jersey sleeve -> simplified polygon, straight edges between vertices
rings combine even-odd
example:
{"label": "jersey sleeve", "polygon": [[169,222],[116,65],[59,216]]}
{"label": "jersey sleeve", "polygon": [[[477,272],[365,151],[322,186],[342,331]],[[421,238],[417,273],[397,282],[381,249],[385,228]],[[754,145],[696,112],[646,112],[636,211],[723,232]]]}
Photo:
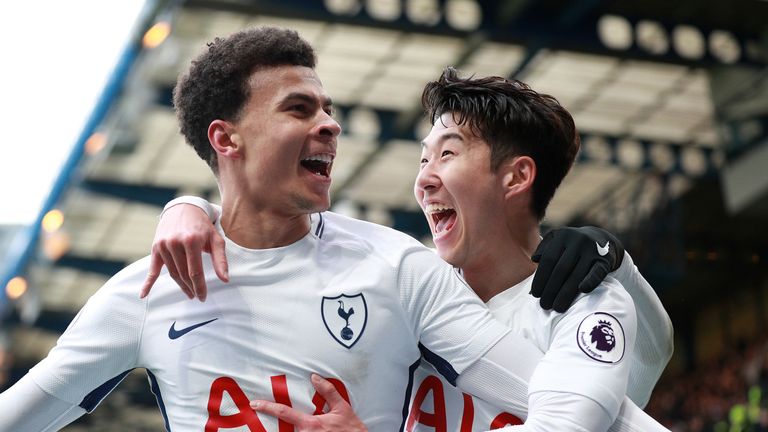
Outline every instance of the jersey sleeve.
{"label": "jersey sleeve", "polygon": [[614,420],[627,390],[627,385],[636,338],[637,327],[635,309],[631,299],[616,280],[609,277],[592,294],[584,295],[566,312],[560,316],[550,315],[559,320],[553,326],[549,348],[537,367],[531,379],[529,390],[531,395],[541,392],[565,392],[579,395],[595,400]]}
{"label": "jersey sleeve", "polygon": [[39,387],[47,393],[66,402],[79,406],[90,413],[100,402],[137,364],[142,328],[146,311],[146,301],[140,300],[137,295],[147,271],[148,259],[143,259],[120,272],[103,286],[83,307],[46,357],[29,371],[29,375]]}
{"label": "jersey sleeve", "polygon": [[641,408],[645,406],[649,400],[652,391],[673,353],[673,327],[670,319],[655,291],[643,277],[633,262],[629,254],[625,253],[621,266],[615,272],[611,273],[625,288],[632,298],[637,311],[638,329],[638,335],[634,354],[632,358],[633,364],[629,379],[628,396]]}
{"label": "jersey sleeve", "polygon": [[21,379],[9,389],[0,394],[0,431],[49,431],[58,430],[85,414],[85,410],[77,405],[64,401],[45,392],[27,375]]}
{"label": "jersey sleeve", "polygon": [[204,199],[199,197],[186,195],[184,196],[178,197],[168,202],[164,207],[159,217],[162,218],[165,212],[172,207],[181,204],[193,205],[199,208],[205,212],[211,222],[215,223],[221,214],[221,206],[213,204]]}
{"label": "jersey sleeve", "polygon": [[415,248],[404,256],[398,272],[398,282],[402,304],[414,328],[415,337],[419,340],[423,356],[451,383],[455,385],[456,378],[469,365],[477,360],[510,330],[492,318],[486,307],[463,281],[454,269],[426,248]]}
{"label": "jersey sleeve", "polygon": [[608,415],[596,401],[570,393],[537,393],[530,396],[530,410],[538,414],[531,417],[522,425],[504,427],[495,431],[512,432],[545,432],[558,431],[581,432],[593,432],[609,430],[611,420]]}

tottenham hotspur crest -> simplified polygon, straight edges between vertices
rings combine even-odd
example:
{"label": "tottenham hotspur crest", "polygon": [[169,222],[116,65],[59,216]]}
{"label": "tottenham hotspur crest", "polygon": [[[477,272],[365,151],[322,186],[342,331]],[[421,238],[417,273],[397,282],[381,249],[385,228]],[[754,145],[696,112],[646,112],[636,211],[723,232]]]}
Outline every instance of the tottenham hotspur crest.
{"label": "tottenham hotspur crest", "polygon": [[577,333],[577,342],[581,350],[589,357],[600,362],[609,363],[618,363],[623,357],[625,349],[625,337],[623,329],[618,319],[607,313],[603,312],[595,312],[584,318],[579,326]]}
{"label": "tottenham hotspur crest", "polygon": [[355,345],[364,332],[367,321],[367,305],[364,297],[361,293],[356,295],[350,296],[344,294],[334,297],[323,297],[321,307],[322,318],[327,330],[336,341],[348,349]]}

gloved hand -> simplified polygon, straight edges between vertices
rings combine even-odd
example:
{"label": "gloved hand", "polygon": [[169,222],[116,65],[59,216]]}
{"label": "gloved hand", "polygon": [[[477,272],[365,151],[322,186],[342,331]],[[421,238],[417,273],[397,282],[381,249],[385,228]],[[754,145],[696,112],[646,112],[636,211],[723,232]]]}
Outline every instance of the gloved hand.
{"label": "gloved hand", "polygon": [[547,233],[532,256],[532,260],[539,264],[532,283],[531,295],[540,299],[540,306],[546,310],[553,308],[558,312],[565,312],[579,293],[588,293],[595,289],[609,272],[616,270],[621,264],[624,254],[624,247],[617,238],[609,232],[598,227],[586,226],[580,228],[566,227],[552,230]]}

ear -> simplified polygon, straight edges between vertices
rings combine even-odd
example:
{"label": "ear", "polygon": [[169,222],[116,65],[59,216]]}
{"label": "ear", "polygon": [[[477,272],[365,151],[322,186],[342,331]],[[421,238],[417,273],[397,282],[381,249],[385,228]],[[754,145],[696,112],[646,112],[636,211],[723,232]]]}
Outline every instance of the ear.
{"label": "ear", "polygon": [[242,137],[236,131],[235,127],[229,122],[220,119],[216,119],[209,124],[208,133],[208,138],[211,145],[220,157],[235,159],[242,157],[242,153],[244,149]]}
{"label": "ear", "polygon": [[503,183],[502,185],[505,192],[505,198],[508,198],[529,192],[532,188],[534,181],[536,177],[537,169],[535,162],[530,156],[517,156],[506,162],[498,169],[504,170],[502,178]]}

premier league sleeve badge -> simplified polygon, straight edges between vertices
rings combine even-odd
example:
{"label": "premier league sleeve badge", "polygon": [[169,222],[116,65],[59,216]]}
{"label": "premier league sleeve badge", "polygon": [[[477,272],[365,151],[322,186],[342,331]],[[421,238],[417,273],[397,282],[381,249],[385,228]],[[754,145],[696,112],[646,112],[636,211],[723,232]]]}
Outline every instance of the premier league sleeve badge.
{"label": "premier league sleeve badge", "polygon": [[625,348],[625,338],[624,331],[619,321],[613,316],[604,312],[596,312],[589,315],[583,319],[578,328],[577,335],[577,343],[581,350],[588,356],[597,361],[605,363],[617,363],[623,359]]}

